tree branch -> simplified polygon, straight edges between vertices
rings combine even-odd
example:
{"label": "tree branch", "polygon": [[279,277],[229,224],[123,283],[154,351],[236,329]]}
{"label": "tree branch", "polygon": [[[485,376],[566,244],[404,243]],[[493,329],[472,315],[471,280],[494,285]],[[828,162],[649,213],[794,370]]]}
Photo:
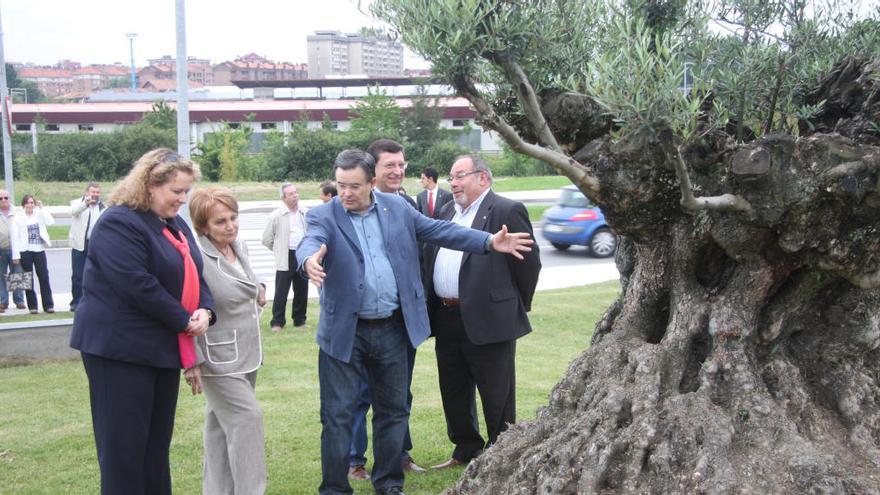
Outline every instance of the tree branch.
{"label": "tree branch", "polygon": [[541,110],[541,106],[537,96],[522,68],[508,53],[493,53],[488,57],[503,69],[508,79],[513,85],[527,118],[534,128],[539,141],[552,150],[562,154],[561,148],[551,131]]}
{"label": "tree branch", "polygon": [[686,165],[683,158],[680,145],[676,150],[675,170],[679,180],[682,197],[680,203],[686,209],[692,211],[699,211],[703,210],[714,211],[724,211],[741,212],[750,214],[754,211],[751,206],[745,199],[733,194],[724,194],[719,196],[707,197],[695,197],[693,193],[692,187]]}
{"label": "tree branch", "polygon": [[458,78],[454,83],[460,95],[467,99],[475,108],[480,116],[481,124],[488,128],[498,132],[505,141],[513,150],[547,163],[569,179],[583,191],[597,195],[600,190],[599,182],[595,177],[589,174],[584,166],[569,156],[559,151],[550,149],[524,141],[514,128],[495,112],[491,105],[482,97],[477,89],[468,81],[463,78]]}

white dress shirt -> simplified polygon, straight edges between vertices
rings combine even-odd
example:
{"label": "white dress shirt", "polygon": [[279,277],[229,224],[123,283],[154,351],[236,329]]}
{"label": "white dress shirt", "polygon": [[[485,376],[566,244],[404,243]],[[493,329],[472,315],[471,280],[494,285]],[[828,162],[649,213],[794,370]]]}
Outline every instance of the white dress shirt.
{"label": "white dress shirt", "polygon": [[305,224],[303,219],[298,210],[295,212],[291,211],[289,218],[289,224],[290,232],[288,248],[295,251],[305,234]]}
{"label": "white dress shirt", "polygon": [[[441,298],[459,298],[459,273],[464,252],[444,248],[440,248],[436,256],[433,277],[434,292]],[[490,189],[486,189],[470,206],[463,210],[459,204],[453,203],[456,212],[451,221],[465,227],[471,227],[481,204],[486,195]]]}

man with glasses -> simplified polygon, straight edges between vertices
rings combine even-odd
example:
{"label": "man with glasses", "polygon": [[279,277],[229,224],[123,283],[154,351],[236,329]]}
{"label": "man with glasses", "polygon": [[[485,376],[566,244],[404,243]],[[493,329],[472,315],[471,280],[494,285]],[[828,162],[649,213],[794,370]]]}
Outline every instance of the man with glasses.
{"label": "man with glasses", "polygon": [[270,214],[261,239],[263,245],[273,252],[276,270],[275,277],[275,287],[270,326],[272,332],[279,332],[286,324],[286,308],[288,295],[292,287],[294,295],[292,305],[292,318],[294,327],[304,326],[306,322],[308,298],[308,281],[298,275],[294,270],[297,265],[296,248],[306,232],[305,210],[299,205],[299,197],[297,187],[290,183],[284,183],[280,187],[282,205]]}
{"label": "man with glasses", "polygon": [[[515,421],[515,357],[516,339],[532,331],[527,315],[537,283],[541,265],[536,245],[521,261],[494,253],[484,256],[476,256],[445,248],[430,247],[426,254],[429,313],[434,334],[441,396],[449,438],[455,446],[450,459],[432,468],[443,469],[468,463],[496,440],[499,434]],[[492,232],[506,225],[510,232],[526,233],[531,238],[532,228],[524,205],[494,194],[491,190],[492,174],[486,163],[476,155],[466,155],[458,158],[453,164],[449,178],[454,201],[441,209],[439,218],[474,229]],[[487,430],[488,442],[480,434],[475,401],[476,389],[480,394]]]}
{"label": "man with glasses", "polygon": [[430,334],[419,262],[419,241],[480,255],[493,251],[509,253],[520,259],[533,243],[527,233],[508,234],[506,227],[493,235],[425,217],[396,195],[376,191],[375,161],[370,154],[359,150],[345,150],[338,155],[333,166],[339,195],[330,202],[311,209],[307,215],[308,230],[298,249],[300,270],[322,289],[320,295],[321,311],[316,339],[320,348],[318,364],[322,423],[321,445],[322,477],[319,493],[352,493],[347,476],[353,417],[362,376],[368,379],[373,401],[373,449],[375,461],[371,480],[377,494],[402,494],[404,476],[401,454],[408,418],[406,405],[408,378],[407,348],[419,346]]}
{"label": "man with glasses", "polygon": [[[404,191],[402,184],[407,166],[402,145],[390,139],[379,139],[369,145],[367,151],[375,160],[375,188],[380,192],[400,196],[411,206],[417,210],[416,202]],[[367,445],[366,416],[371,404],[371,393],[365,376],[361,381],[359,398],[356,407],[352,430],[352,442],[350,452],[349,477],[363,481],[371,478],[365,467],[367,461],[366,454]],[[407,423],[402,456],[403,470],[409,472],[425,472],[425,469],[416,464],[409,453],[413,448],[409,427]],[[408,365],[408,383],[411,383],[416,353],[415,347],[408,347],[407,351]],[[410,412],[413,398],[409,385],[407,391],[407,412]]]}
{"label": "man with glasses", "polygon": [[[10,235],[15,214],[15,211],[11,204],[10,196],[7,190],[0,190],[0,313],[4,313],[9,306],[9,294],[6,283],[6,273],[21,272],[21,266],[12,260],[12,236]],[[13,301],[17,309],[25,309],[24,298],[24,291],[16,289],[13,293]]]}

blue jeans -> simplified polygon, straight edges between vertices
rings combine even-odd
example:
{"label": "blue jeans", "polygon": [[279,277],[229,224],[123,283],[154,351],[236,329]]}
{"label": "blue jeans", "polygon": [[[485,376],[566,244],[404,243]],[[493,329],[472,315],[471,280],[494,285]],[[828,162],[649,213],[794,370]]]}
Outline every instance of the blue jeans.
{"label": "blue jeans", "polygon": [[[366,465],[367,461],[365,454],[368,442],[366,427],[366,416],[371,404],[370,389],[366,378],[362,378],[359,395],[356,404],[352,430],[352,440],[350,450],[350,466]],[[416,349],[407,343],[408,370],[407,401],[406,410],[409,415],[411,411],[413,397],[411,391],[411,385],[416,353]],[[409,451],[413,448],[408,421],[407,424],[402,455],[403,460],[411,459]]]}
{"label": "blue jeans", "polygon": [[408,417],[406,405],[407,389],[407,353],[408,339],[399,311],[396,317],[376,324],[358,320],[352,357],[348,363],[336,359],[319,350],[319,372],[322,432],[321,439],[322,482],[319,488],[320,494],[353,493],[347,477],[354,411],[360,394],[361,376],[367,376],[374,411],[373,420],[373,453],[375,461],[371,479],[376,491],[403,486],[404,476],[401,464],[401,454]]}
{"label": "blue jeans", "polygon": [[[9,296],[6,284],[6,280],[5,276],[7,272],[12,273],[22,272],[20,264],[12,264],[11,249],[0,249],[0,304],[7,306],[9,305]],[[17,290],[13,292],[13,303],[19,305],[24,305],[24,291]]]}

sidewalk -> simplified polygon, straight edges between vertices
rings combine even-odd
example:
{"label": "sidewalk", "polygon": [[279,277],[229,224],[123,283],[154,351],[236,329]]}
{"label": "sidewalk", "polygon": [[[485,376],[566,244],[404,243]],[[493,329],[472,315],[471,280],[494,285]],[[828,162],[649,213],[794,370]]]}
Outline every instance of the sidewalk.
{"label": "sidewalk", "polygon": [[[558,198],[560,193],[559,189],[549,189],[547,190],[523,191],[517,191],[498,193],[500,195],[518,201],[525,203],[554,203]],[[280,207],[280,200],[274,200],[243,201],[239,202],[239,208],[241,212],[268,212]],[[70,207],[66,205],[56,205],[44,207],[57,219],[70,217]],[[300,203],[304,206],[309,208],[322,204],[319,199],[301,200]]]}

